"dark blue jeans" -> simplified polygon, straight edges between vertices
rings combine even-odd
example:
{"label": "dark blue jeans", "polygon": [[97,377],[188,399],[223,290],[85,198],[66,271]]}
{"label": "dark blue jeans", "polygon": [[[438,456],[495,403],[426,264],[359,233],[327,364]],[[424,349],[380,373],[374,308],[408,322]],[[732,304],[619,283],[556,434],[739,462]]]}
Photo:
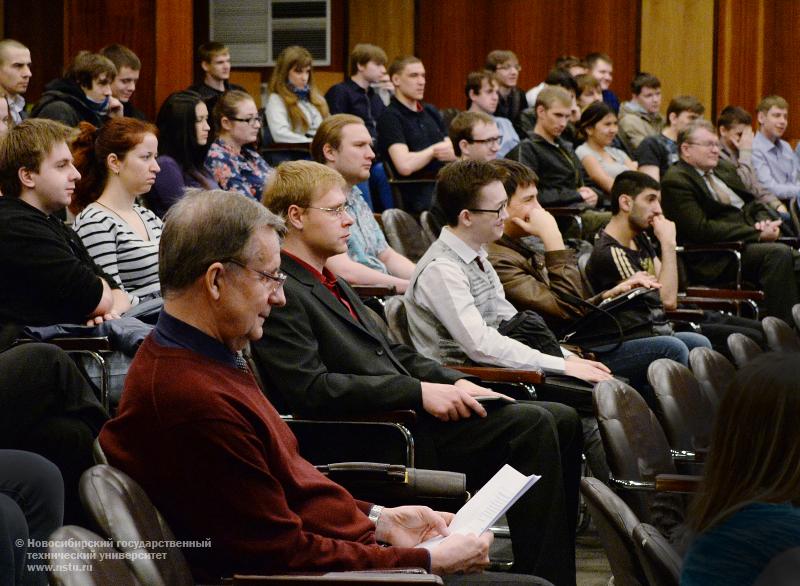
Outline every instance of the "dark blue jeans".
{"label": "dark blue jeans", "polygon": [[652,410],[656,404],[654,391],[647,381],[647,369],[652,362],[660,358],[669,358],[688,367],[688,356],[691,349],[702,346],[711,348],[711,342],[703,335],[691,332],[678,332],[671,336],[656,336],[625,341],[618,349],[604,353],[603,348],[612,348],[608,346],[595,349],[598,360],[610,368],[613,374],[628,378],[631,384],[644,398]]}

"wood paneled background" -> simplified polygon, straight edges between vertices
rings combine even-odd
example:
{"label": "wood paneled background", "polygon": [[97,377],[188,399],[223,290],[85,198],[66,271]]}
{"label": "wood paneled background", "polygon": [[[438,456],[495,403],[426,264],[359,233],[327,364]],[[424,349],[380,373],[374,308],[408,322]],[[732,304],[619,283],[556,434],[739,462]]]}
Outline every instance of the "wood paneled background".
{"label": "wood paneled background", "polygon": [[[500,47],[516,51],[521,63],[520,86],[526,90],[542,81],[558,55],[568,53],[582,56],[591,51],[606,51],[614,59],[614,89],[621,99],[629,99],[629,81],[639,68],[657,74],[663,80],[664,110],[670,97],[682,93],[694,93],[706,104],[708,117],[713,119],[721,108],[732,102],[752,112],[761,96],[776,92],[789,100],[792,113],[787,137],[800,138],[800,74],[800,62],[794,58],[796,31],[800,29],[800,0],[547,0],[332,0],[332,64],[318,71],[317,82],[323,90],[345,77],[348,51],[358,42],[371,42],[384,47],[390,58],[414,52],[424,61],[429,76],[425,99],[441,107],[464,107],[463,86],[467,72],[482,67],[487,52]],[[208,0],[139,0],[130,3],[117,0],[0,0],[0,25],[5,36],[18,39],[31,49],[34,75],[26,99],[36,102],[46,82],[61,74],[64,64],[80,49],[97,50],[107,43],[120,42],[131,47],[143,61],[143,68],[134,103],[152,117],[168,93],[192,84],[199,71],[193,54],[196,46],[208,39]],[[236,70],[233,77],[256,95],[271,71],[267,69]]]}

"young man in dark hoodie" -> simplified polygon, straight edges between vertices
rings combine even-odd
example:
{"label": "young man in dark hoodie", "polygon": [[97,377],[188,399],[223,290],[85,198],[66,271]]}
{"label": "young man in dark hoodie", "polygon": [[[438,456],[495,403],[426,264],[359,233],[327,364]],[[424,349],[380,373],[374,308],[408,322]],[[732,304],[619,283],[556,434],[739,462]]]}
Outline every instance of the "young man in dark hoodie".
{"label": "young man in dark hoodie", "polygon": [[111,95],[122,103],[124,116],[146,121],[147,118],[144,113],[136,108],[131,99],[138,83],[141,69],[141,62],[137,55],[129,48],[120,44],[111,44],[101,49],[99,53],[113,62],[118,73],[111,85]]}
{"label": "young man in dark hoodie", "polygon": [[68,67],[63,78],[56,79],[47,84],[44,94],[32,111],[32,117],[48,118],[59,121],[69,126],[76,127],[82,120],[99,127],[109,118],[123,115],[123,104],[112,95],[111,85],[116,77],[117,70],[113,62],[102,55],[81,50]]}

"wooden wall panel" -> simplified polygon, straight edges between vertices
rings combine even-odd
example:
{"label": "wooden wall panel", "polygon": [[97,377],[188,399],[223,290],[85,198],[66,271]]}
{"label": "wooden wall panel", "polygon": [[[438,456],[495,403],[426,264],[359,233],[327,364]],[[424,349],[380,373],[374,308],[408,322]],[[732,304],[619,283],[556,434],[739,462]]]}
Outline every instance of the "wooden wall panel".
{"label": "wooden wall panel", "polygon": [[63,67],[63,32],[64,4],[63,0],[12,0],[4,2],[3,13],[3,37],[14,38],[30,48],[32,63],[32,77],[25,97],[28,103],[35,103],[41,95],[47,82],[61,75]]}
{"label": "wooden wall panel", "polygon": [[765,95],[778,94],[787,99],[790,105],[789,125],[785,138],[795,143],[800,135],[800,66],[792,56],[796,46],[796,32],[800,24],[800,3],[793,0],[718,0],[716,59],[717,86],[716,103],[718,110],[729,104],[741,106],[755,115],[755,106]]}
{"label": "wooden wall panel", "polygon": [[[397,56],[409,54],[414,52],[415,20],[414,0],[383,0],[378,4],[373,0],[348,0],[348,27],[347,52],[351,51],[354,46],[359,43],[371,43],[382,47],[391,61]],[[347,63],[345,59],[345,71],[347,71]]]}
{"label": "wooden wall panel", "polygon": [[430,77],[425,99],[441,107],[464,107],[463,87],[467,73],[483,67],[486,55],[493,49],[510,49],[517,53],[522,67],[519,85],[526,90],[543,81],[558,55],[571,54],[581,56],[594,51],[608,52],[614,61],[614,80],[612,87],[623,100],[627,99],[629,82],[637,69],[638,59],[637,52],[639,13],[639,0],[562,0],[557,3],[546,0],[418,0],[416,47],[417,55],[425,62]]}
{"label": "wooden wall panel", "polygon": [[155,23],[155,47],[156,51],[154,99],[155,113],[169,94],[184,89],[193,83],[193,63],[194,59],[193,38],[193,0],[156,0]]}
{"label": "wooden wall panel", "polygon": [[640,57],[641,69],[657,75],[661,79],[664,109],[672,97],[687,94],[696,96],[706,107],[708,116],[713,116],[714,28],[714,2],[703,0],[642,0],[641,27],[641,48]]}
{"label": "wooden wall panel", "polygon": [[139,0],[135,2],[120,2],[116,0],[65,0],[63,58],[66,63],[80,50],[97,51],[107,44],[119,42],[134,51],[141,60],[142,68],[139,82],[133,100],[137,107],[150,117],[155,117],[156,49],[156,0]]}

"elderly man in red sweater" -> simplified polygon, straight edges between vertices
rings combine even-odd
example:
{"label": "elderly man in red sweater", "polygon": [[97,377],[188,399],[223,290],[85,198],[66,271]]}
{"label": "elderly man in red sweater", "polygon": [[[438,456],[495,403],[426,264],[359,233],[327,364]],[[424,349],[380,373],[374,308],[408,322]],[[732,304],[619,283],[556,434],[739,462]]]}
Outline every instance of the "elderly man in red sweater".
{"label": "elderly man in red sweater", "polygon": [[165,302],[155,331],[142,345],[130,369],[117,417],[104,426],[99,440],[111,464],[128,473],[141,484],[168,521],[179,540],[211,540],[211,550],[189,549],[184,551],[198,579],[213,579],[238,573],[268,574],[289,571],[324,571],[419,566],[438,574],[480,572],[487,564],[491,535],[451,535],[430,551],[412,547],[432,535],[448,533],[449,515],[423,507],[384,508],[354,500],[346,490],[325,477],[299,455],[296,439],[257,386],[254,377],[244,365],[239,351],[250,341],[259,339],[271,307],[285,304],[279,250],[283,221],[256,203],[231,192],[195,190],[170,210],[162,237],[160,273]]}

